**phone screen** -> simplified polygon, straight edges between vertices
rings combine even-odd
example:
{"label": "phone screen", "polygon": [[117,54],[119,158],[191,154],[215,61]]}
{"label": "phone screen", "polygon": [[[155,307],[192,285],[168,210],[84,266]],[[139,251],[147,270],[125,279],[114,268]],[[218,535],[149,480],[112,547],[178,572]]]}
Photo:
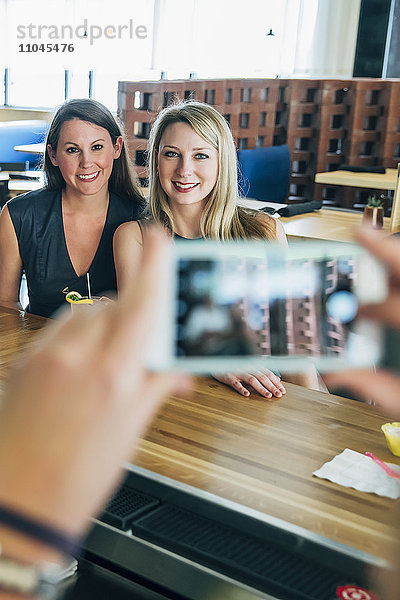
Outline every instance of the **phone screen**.
{"label": "phone screen", "polygon": [[320,363],[330,359],[347,359],[354,356],[353,364],[362,358],[359,353],[370,355],[364,348],[366,341],[374,347],[375,342],[371,337],[371,329],[357,331],[355,320],[360,300],[373,299],[382,294],[382,279],[371,266],[371,260],[368,255],[353,250],[335,255],[330,251],[316,249],[288,252],[281,248],[269,249],[265,243],[263,251],[254,255],[219,251],[213,256],[201,251],[195,256],[185,256],[182,248],[176,261],[176,304],[175,355],[180,359],[211,359],[219,357],[271,357],[283,359],[306,357]]}

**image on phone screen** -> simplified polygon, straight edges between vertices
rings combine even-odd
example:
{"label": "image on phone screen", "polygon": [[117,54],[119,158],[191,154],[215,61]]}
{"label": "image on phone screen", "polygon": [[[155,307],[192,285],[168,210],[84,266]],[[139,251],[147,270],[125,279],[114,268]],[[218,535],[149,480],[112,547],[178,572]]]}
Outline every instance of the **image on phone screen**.
{"label": "image on phone screen", "polygon": [[366,340],[354,327],[360,297],[365,286],[365,277],[369,270],[371,290],[374,286],[366,255],[349,253],[336,256],[318,252],[296,258],[295,252],[264,251],[264,256],[244,256],[220,253],[214,257],[208,256],[178,256],[176,264],[176,308],[175,355],[180,359],[224,357],[273,357],[277,358],[306,357],[322,361],[329,359],[347,359],[355,354],[355,361]]}

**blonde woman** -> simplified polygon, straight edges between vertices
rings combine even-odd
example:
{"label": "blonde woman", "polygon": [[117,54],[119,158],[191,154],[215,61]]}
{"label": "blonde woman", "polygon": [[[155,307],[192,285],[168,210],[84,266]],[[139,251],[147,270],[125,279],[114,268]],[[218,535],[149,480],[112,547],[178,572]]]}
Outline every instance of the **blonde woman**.
{"label": "blonde woman", "polygon": [[[281,223],[270,216],[238,206],[239,196],[237,181],[237,162],[235,145],[230,129],[222,115],[209,105],[196,102],[187,102],[169,106],[160,112],[152,128],[149,143],[149,174],[150,180],[149,219],[162,224],[173,237],[190,240],[204,238],[220,240],[261,239],[276,241],[286,244],[286,237]],[[123,294],[136,275],[142,251],[142,222],[123,223],[118,229],[114,237],[114,257],[116,266],[118,291]],[[242,384],[248,384],[264,397],[281,397],[286,391],[279,378],[269,370],[240,374],[228,374],[217,379],[232,387],[243,396],[249,396],[251,392]]]}

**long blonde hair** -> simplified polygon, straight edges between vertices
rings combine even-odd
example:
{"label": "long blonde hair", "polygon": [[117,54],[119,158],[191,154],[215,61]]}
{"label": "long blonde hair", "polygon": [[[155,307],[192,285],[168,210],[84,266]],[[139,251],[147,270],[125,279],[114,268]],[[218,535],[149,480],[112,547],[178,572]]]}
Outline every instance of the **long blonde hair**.
{"label": "long blonde hair", "polygon": [[255,238],[276,239],[276,224],[273,218],[259,218],[256,213],[238,206],[239,193],[237,179],[237,160],[235,144],[227,122],[219,112],[209,105],[193,101],[176,103],[163,109],[157,117],[151,130],[148,149],[149,171],[149,203],[152,218],[166,227],[174,234],[174,223],[167,196],[160,183],[157,166],[159,144],[166,128],[173,123],[182,122],[191,126],[193,130],[217,150],[219,159],[219,171],[216,183],[211,193],[201,216],[200,229],[202,237],[221,240]]}

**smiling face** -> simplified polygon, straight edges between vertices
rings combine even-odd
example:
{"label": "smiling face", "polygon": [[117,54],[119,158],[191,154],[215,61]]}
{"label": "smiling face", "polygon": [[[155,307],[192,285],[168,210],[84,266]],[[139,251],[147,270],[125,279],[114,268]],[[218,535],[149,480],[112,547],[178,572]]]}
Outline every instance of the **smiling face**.
{"label": "smiling face", "polygon": [[217,182],[219,165],[217,150],[197,133],[189,124],[182,122],[176,122],[166,128],[160,140],[157,162],[160,184],[168,197],[170,204],[185,205],[201,203],[203,208],[209,195]]}
{"label": "smiling face", "polygon": [[56,151],[54,152],[51,146],[47,147],[50,159],[53,165],[58,167],[66,184],[67,191],[85,195],[93,195],[108,189],[108,181],[112,171],[114,159],[120,156],[122,148],[122,137],[117,138],[115,146],[112,142],[110,135],[106,129],[89,122],[76,119],[64,122],[61,128]]}

